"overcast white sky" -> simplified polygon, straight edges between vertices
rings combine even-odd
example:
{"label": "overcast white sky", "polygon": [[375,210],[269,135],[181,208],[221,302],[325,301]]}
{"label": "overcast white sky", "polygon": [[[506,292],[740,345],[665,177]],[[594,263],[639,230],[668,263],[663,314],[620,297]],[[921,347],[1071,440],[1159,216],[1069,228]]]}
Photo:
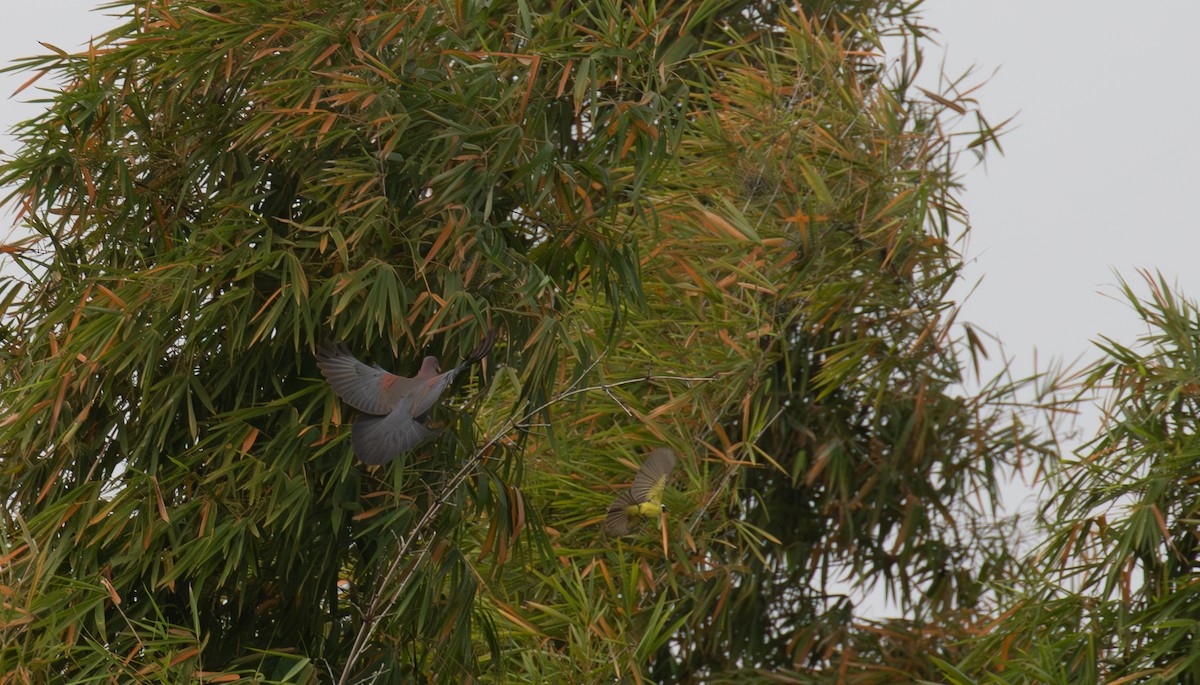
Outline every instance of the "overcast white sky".
{"label": "overcast white sky", "polygon": [[[1195,219],[1200,141],[1200,90],[1196,86],[1200,63],[1193,34],[1200,21],[1200,3],[1193,0],[1148,0],[1133,11],[1128,3],[1075,0],[927,0],[923,7],[926,23],[939,31],[939,41],[946,49],[946,71],[954,75],[974,66],[979,79],[991,78],[977,96],[993,123],[1017,114],[1013,130],[1002,140],[1006,154],[967,172],[964,200],[974,227],[966,249],[968,286],[982,279],[966,305],[963,318],[999,336],[1020,373],[1032,370],[1035,347],[1041,360],[1095,356],[1089,341],[1102,333],[1128,343],[1143,332],[1129,307],[1114,300],[1115,271],[1136,282],[1138,268],[1158,270],[1190,296],[1200,295],[1200,238]],[[46,0],[26,3],[8,2],[0,29],[0,62],[41,51],[39,39],[72,51],[114,21],[90,10],[95,0]],[[36,107],[7,98],[28,75],[0,75],[0,131],[36,113]],[[931,45],[927,55],[936,69],[940,50]],[[12,150],[11,138],[0,136],[0,150]],[[24,101],[35,95],[30,89],[16,98]]]}
{"label": "overcast white sky", "polygon": [[1199,61],[1193,32],[1200,21],[1200,2],[1157,0],[1138,5],[1136,17],[1128,4],[1112,2],[1017,0],[929,0],[923,7],[929,24],[937,28],[947,53],[947,73],[958,73],[973,65],[990,80],[978,96],[993,122],[1017,113],[1016,126],[1002,141],[1006,153],[967,173],[965,203],[972,216],[968,279],[984,279],[966,306],[966,318],[999,335],[1023,368],[1031,368],[1032,352],[1071,360],[1081,355],[1095,356],[1089,341],[1103,334],[1127,343],[1145,332],[1128,306],[1113,299],[1117,272],[1145,293],[1136,269],[1158,270],[1190,297],[1200,296],[1200,241],[1195,210],[1200,193],[1197,160],[1200,154],[1200,89],[1196,89]]}

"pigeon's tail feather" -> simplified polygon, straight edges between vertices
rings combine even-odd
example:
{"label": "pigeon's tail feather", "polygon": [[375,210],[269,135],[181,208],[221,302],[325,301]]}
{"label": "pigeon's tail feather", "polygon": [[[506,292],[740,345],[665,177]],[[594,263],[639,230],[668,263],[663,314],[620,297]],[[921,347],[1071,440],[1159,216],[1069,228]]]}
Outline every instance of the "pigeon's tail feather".
{"label": "pigeon's tail feather", "polygon": [[495,342],[497,331],[493,326],[488,333],[467,356],[464,360],[463,366],[477,362],[483,359],[491,350]]}

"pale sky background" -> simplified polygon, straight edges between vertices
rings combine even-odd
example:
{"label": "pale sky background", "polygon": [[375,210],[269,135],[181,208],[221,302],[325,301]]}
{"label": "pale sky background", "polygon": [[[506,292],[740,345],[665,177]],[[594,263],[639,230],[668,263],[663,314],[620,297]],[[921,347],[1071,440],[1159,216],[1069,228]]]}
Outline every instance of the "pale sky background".
{"label": "pale sky background", "polygon": [[1103,334],[1130,345],[1144,330],[1127,304],[1115,298],[1118,272],[1140,294],[1148,294],[1137,269],[1159,271],[1188,298],[1200,297],[1200,233],[1195,211],[1200,194],[1197,160],[1200,154],[1200,89],[1196,88],[1200,62],[1193,33],[1200,22],[1200,3],[1182,0],[1151,0],[1132,13],[1129,4],[1110,2],[1019,0],[928,0],[924,6],[927,23],[939,30],[948,73],[957,74],[974,65],[979,76],[990,80],[977,94],[983,110],[994,123],[1016,114],[1015,127],[1001,140],[1006,153],[967,173],[964,200],[974,225],[967,251],[969,281],[983,280],[964,308],[967,319],[998,335],[1021,369],[1031,369],[1035,346],[1042,361],[1052,356],[1066,361],[1098,355],[1089,341]]}
{"label": "pale sky background", "polygon": [[[946,73],[955,76],[974,67],[972,82],[989,81],[975,96],[993,124],[1017,115],[1008,134],[1002,138],[1005,156],[991,155],[985,167],[964,167],[966,190],[962,197],[974,227],[965,249],[967,264],[961,298],[978,282],[960,317],[997,336],[1014,362],[1013,374],[1026,375],[1050,358],[1066,362],[1098,355],[1090,342],[1102,334],[1129,345],[1145,331],[1128,306],[1114,298],[1118,272],[1145,294],[1137,269],[1158,270],[1186,296],[1200,297],[1200,233],[1194,212],[1200,198],[1200,88],[1196,88],[1200,62],[1193,33],[1200,24],[1200,3],[1193,0],[1150,0],[1139,5],[1081,0],[927,0],[923,6],[924,24],[937,29],[939,46],[927,45],[927,78],[933,78],[944,57]],[[6,16],[0,26],[0,62],[43,51],[39,39],[73,52],[115,22],[91,10],[96,0],[3,1]],[[0,85],[0,150],[12,151],[9,126],[36,113],[37,106],[18,102],[39,96],[31,88],[13,99],[8,97],[29,75],[3,74]],[[0,239],[7,238],[9,226],[0,224]],[[1095,429],[1094,416],[1084,429]]]}

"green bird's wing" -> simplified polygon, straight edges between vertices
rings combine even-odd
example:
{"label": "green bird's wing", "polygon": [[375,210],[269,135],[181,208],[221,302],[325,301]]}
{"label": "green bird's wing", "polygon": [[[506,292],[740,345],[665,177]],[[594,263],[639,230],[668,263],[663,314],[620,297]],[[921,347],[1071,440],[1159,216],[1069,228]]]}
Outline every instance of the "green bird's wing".
{"label": "green bird's wing", "polygon": [[641,466],[630,487],[620,492],[614,499],[608,510],[605,520],[604,529],[607,535],[617,537],[628,534],[629,517],[646,516],[639,509],[640,505],[647,503],[661,506],[662,496],[671,473],[678,459],[672,450],[665,448],[660,448],[651,452]]}
{"label": "green bird's wing", "polygon": [[657,504],[661,504],[662,496],[671,473],[677,462],[677,458],[674,452],[668,448],[659,448],[654,450],[649,454],[637,473],[629,490],[636,503],[648,502]]}
{"label": "green bird's wing", "polygon": [[609,508],[605,519],[604,530],[607,535],[613,537],[625,536],[628,532],[629,516],[630,509],[638,507],[638,502],[634,499],[630,489],[625,489],[615,498]]}

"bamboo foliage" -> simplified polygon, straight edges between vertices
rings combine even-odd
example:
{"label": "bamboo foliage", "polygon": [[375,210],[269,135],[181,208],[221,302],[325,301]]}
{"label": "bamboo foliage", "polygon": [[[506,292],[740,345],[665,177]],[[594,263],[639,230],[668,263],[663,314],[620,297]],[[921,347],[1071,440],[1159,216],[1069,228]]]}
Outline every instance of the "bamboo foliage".
{"label": "bamboo foliage", "polygon": [[962,683],[1048,682],[1187,683],[1200,679],[1195,623],[1197,609],[1195,553],[1199,536],[1196,513],[1196,451],[1197,333],[1200,328],[1200,309],[1157,274],[1142,273],[1148,296],[1122,281],[1121,293],[1148,330],[1133,346],[1105,338],[1096,343],[1102,355],[1082,379],[1082,391],[1103,394],[1104,413],[1102,429],[1054,474],[1058,496],[1046,510],[1046,538],[1029,560],[1021,580],[1008,588],[1009,610],[983,633],[957,663],[942,664],[943,671]]}
{"label": "bamboo foliage", "polygon": [[[0,435],[6,511],[1,542],[3,670],[13,682],[112,680],[311,682],[588,682],[868,678],[881,669],[920,675],[986,607],[980,584],[1008,568],[1007,548],[989,528],[997,471],[1046,448],[1007,413],[1012,389],[994,384],[977,397],[954,392],[962,355],[980,350],[955,338],[947,290],[955,277],[953,147],[937,125],[946,112],[972,106],[949,95],[916,103],[908,90],[914,64],[873,53],[884,32],[921,33],[904,2],[685,3],[116,2],[124,22],[78,54],[57,50],[17,65],[58,77],[42,115],[17,128],[23,147],[0,171],[33,236],[3,250],[23,272],[0,281],[4,314]],[[347,409],[322,384],[311,351],[331,339],[394,371],[411,375],[423,354],[460,359],[490,327],[504,331],[494,354],[432,417],[440,436],[383,468],[367,469],[350,457]],[[664,516],[615,541],[599,534],[607,502],[658,445],[682,455]],[[914,620],[866,627],[832,585],[840,572],[861,588],[883,583]]]}
{"label": "bamboo foliage", "polygon": [[[550,534],[564,571],[520,592],[525,612],[508,599],[493,608],[514,634],[532,640],[506,678],[539,682],[569,666],[572,681],[649,678],[658,682],[770,680],[884,682],[936,672],[929,655],[957,653],[955,644],[992,611],[984,583],[1015,569],[1007,531],[993,520],[996,471],[1053,453],[1003,408],[1015,388],[993,383],[978,397],[964,397],[954,388],[962,373],[946,294],[959,264],[941,219],[955,208],[948,169],[930,163],[947,152],[933,111],[915,115],[844,45],[821,33],[820,24],[799,18],[781,28],[765,48],[728,34],[730,46],[711,52],[708,66],[722,88],[680,140],[679,161],[647,195],[658,221],[645,227],[641,273],[647,308],[629,315],[618,345],[606,344],[603,328],[613,313],[602,303],[579,299],[580,340],[597,377],[571,422],[546,426],[543,439],[552,454],[531,470],[530,496],[553,503],[545,519],[563,521]],[[684,455],[678,488],[667,495],[665,521],[625,541],[597,540],[597,525],[617,484],[626,482],[642,455],[664,443]],[[852,603],[833,588],[843,573],[861,588],[881,583],[912,618],[878,626],[857,621]],[[648,674],[636,665],[653,658]]]}

